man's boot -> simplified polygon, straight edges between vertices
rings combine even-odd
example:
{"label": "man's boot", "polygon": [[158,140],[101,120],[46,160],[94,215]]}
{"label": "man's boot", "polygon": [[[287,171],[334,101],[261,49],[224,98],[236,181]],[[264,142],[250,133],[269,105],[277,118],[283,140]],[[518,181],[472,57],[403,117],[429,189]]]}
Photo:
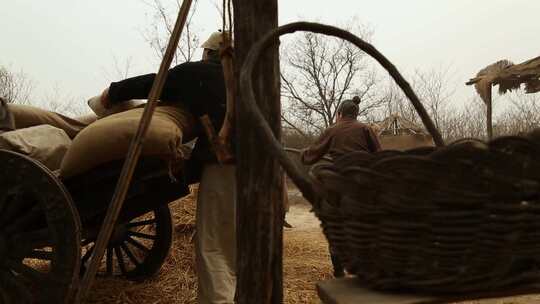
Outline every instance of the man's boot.
{"label": "man's boot", "polygon": [[15,130],[15,125],[13,116],[8,109],[7,104],[7,103],[4,99],[0,97],[0,134],[7,131],[11,131]]}

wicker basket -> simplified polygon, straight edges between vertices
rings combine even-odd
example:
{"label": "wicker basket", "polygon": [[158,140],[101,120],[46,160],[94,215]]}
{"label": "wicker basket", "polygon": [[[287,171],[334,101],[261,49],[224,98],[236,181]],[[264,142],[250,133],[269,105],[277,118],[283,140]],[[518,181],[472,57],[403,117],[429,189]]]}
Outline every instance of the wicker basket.
{"label": "wicker basket", "polygon": [[[422,291],[449,293],[487,290],[540,278],[540,202],[540,136],[536,134],[520,137],[506,137],[487,143],[476,141],[464,141],[445,147],[443,138],[413,89],[393,64],[372,45],[349,32],[335,27],[316,23],[298,22],[282,26],[266,34],[251,49],[240,72],[239,100],[250,115],[246,115],[264,142],[308,201],[312,204],[332,248],[345,261],[347,270],[374,287],[386,289],[411,289]],[[321,164],[312,169],[315,181],[304,174],[286,154],[268,123],[258,107],[253,81],[256,63],[279,36],[298,31],[305,31],[332,36],[348,41],[376,60],[389,74],[410,101],[439,149],[426,148],[403,152],[392,151],[370,155],[359,153],[350,154],[332,164]]]}
{"label": "wicker basket", "polygon": [[319,184],[328,192],[327,200],[314,210],[322,223],[324,232],[334,250],[345,262],[346,269],[371,286],[380,289],[410,289],[423,292],[446,293],[467,292],[489,290],[540,278],[540,140],[536,133],[527,136],[499,138],[489,143],[464,140],[442,148],[421,148],[404,152],[388,151],[372,154],[357,152],[339,159],[333,164],[321,164],[313,168],[312,173]]}

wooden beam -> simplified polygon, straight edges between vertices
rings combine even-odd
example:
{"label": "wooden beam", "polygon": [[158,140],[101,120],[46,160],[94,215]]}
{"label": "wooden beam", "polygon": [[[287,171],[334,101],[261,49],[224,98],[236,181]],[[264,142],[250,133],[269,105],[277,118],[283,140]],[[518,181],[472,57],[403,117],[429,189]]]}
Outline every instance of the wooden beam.
{"label": "wooden beam", "polygon": [[[248,112],[242,102],[237,102],[236,115],[236,147],[238,196],[237,201],[237,224],[238,246],[237,263],[238,267],[237,304],[260,303],[260,304],[283,303],[282,263],[283,242],[282,237],[283,230],[282,175],[278,162],[257,139],[257,134],[246,116]],[[234,0],[235,51],[236,55],[235,70],[237,76],[251,46],[267,32],[277,28],[277,0]],[[278,42],[267,49],[255,71],[254,87],[259,105],[273,132],[280,139],[280,115],[281,109],[279,97],[280,90]]]}

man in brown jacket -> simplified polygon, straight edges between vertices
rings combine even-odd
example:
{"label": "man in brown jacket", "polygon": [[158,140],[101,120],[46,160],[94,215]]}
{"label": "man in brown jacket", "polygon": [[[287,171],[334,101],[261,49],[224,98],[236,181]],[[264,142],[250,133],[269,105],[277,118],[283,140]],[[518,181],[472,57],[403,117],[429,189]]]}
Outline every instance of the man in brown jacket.
{"label": "man in brown jacket", "polygon": [[316,163],[326,155],[332,159],[336,159],[345,154],[356,151],[375,152],[380,150],[381,148],[378,138],[370,127],[358,121],[357,118],[359,111],[360,98],[356,96],[351,100],[344,100],[339,107],[337,115],[337,123],[326,129],[316,141],[316,142],[302,152],[301,158],[303,163],[307,165],[311,165]]}
{"label": "man in brown jacket", "polygon": [[[371,128],[357,120],[359,109],[360,98],[356,96],[351,100],[344,100],[338,108],[337,121],[334,125],[326,129],[313,145],[302,151],[301,158],[302,162],[307,165],[311,165],[323,160],[324,155],[334,160],[348,153],[358,151],[363,151],[372,153],[381,150],[381,146],[377,137]],[[334,270],[334,277],[343,277],[345,273],[343,267],[342,262],[339,257],[334,251],[331,246],[329,249]]]}

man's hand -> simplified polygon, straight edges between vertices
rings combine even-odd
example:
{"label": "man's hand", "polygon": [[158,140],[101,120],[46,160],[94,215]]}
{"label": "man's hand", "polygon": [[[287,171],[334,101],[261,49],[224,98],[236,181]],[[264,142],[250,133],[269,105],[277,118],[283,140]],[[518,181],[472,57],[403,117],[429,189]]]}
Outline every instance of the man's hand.
{"label": "man's hand", "polygon": [[109,109],[111,106],[109,98],[109,87],[107,87],[102,93],[100,99],[102,105],[105,109]]}

